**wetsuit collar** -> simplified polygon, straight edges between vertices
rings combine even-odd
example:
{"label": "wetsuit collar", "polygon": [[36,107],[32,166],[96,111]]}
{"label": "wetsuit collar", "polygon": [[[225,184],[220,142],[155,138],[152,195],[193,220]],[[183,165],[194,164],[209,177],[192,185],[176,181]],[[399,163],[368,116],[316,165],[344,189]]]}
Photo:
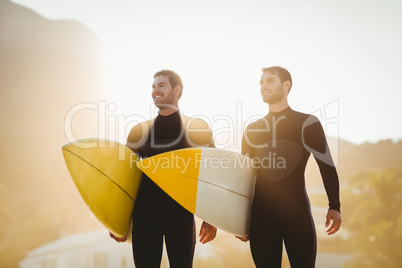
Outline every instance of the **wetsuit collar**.
{"label": "wetsuit collar", "polygon": [[291,106],[289,106],[283,110],[278,112],[274,112],[270,111],[269,112],[267,116],[271,117],[272,116],[276,116],[274,117],[280,116],[286,114],[291,111],[293,110],[289,107]]}
{"label": "wetsuit collar", "polygon": [[169,117],[173,117],[179,115],[180,115],[179,110],[175,111],[174,113],[167,115],[166,116],[161,114],[158,112],[158,117],[169,118]]}

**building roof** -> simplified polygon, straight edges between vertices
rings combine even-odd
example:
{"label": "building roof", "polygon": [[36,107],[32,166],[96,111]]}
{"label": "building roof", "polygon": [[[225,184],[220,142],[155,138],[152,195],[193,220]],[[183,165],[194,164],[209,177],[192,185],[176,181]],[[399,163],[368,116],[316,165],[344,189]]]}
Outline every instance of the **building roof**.
{"label": "building roof", "polygon": [[90,245],[99,243],[100,241],[109,240],[113,242],[110,238],[106,230],[102,230],[100,231],[90,231],[83,233],[75,234],[61,238],[52,242],[48,243],[29,252],[28,256],[32,256],[43,255],[56,252],[65,251],[69,249],[75,249],[87,247]]}

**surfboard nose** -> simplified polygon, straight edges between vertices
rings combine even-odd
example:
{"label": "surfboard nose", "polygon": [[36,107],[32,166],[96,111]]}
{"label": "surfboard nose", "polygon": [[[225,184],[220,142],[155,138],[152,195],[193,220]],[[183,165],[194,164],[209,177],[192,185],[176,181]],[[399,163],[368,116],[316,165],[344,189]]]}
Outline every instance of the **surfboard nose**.
{"label": "surfboard nose", "polygon": [[79,140],[68,144],[62,147],[64,159],[72,179],[82,197],[90,209],[103,225],[118,237],[122,237],[129,233],[132,210],[135,202],[140,183],[142,173],[134,163],[140,159],[127,147],[115,141],[103,140],[95,138],[91,139]]}

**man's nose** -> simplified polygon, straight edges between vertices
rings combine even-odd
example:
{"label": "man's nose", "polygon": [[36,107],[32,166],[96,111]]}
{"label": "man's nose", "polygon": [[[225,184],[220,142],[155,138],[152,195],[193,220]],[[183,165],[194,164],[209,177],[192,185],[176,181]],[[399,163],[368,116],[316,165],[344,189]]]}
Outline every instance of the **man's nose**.
{"label": "man's nose", "polygon": [[263,84],[262,82],[261,89],[268,89],[268,85],[265,81]]}

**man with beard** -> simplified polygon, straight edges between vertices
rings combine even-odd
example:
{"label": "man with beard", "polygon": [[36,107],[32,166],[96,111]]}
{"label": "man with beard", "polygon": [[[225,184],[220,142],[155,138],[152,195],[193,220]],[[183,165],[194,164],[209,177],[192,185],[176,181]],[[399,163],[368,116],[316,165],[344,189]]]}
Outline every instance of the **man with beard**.
{"label": "man with beard", "polygon": [[319,167],[329,201],[329,208],[326,218],[327,233],[331,235],[339,230],[341,223],[338,176],[328,147],[322,126],[316,117],[292,110],[289,106],[287,97],[292,85],[291,74],[285,69],[278,66],[264,68],[260,80],[262,100],[268,104],[269,112],[266,116],[248,126],[243,134],[242,147],[242,154],[249,156],[258,168],[254,199],[252,209],[249,235],[239,238],[243,241],[249,241],[253,259],[257,267],[281,267],[283,246],[284,242],[291,266],[296,267],[310,268],[315,266],[316,252],[316,234],[309,201],[306,193],[304,172],[308,159],[312,153]]}
{"label": "man with beard", "polygon": [[[153,268],[160,267],[164,239],[171,268],[187,268],[192,267],[195,245],[195,229],[194,216],[175,201],[155,184],[149,177],[143,174],[141,183],[133,212],[133,221],[132,238],[134,262],[137,268]],[[151,120],[135,125],[130,132],[127,141],[127,146],[142,159],[170,151],[190,147],[214,147],[211,129],[204,120],[186,117],[179,112],[178,102],[182,94],[183,84],[179,75],[170,70],[163,70],[155,73],[151,94],[155,105],[159,110],[158,116]],[[203,221],[200,231],[200,242],[205,243],[214,239],[216,235],[216,228]],[[124,242],[126,238],[120,239],[110,234],[117,242]]]}

